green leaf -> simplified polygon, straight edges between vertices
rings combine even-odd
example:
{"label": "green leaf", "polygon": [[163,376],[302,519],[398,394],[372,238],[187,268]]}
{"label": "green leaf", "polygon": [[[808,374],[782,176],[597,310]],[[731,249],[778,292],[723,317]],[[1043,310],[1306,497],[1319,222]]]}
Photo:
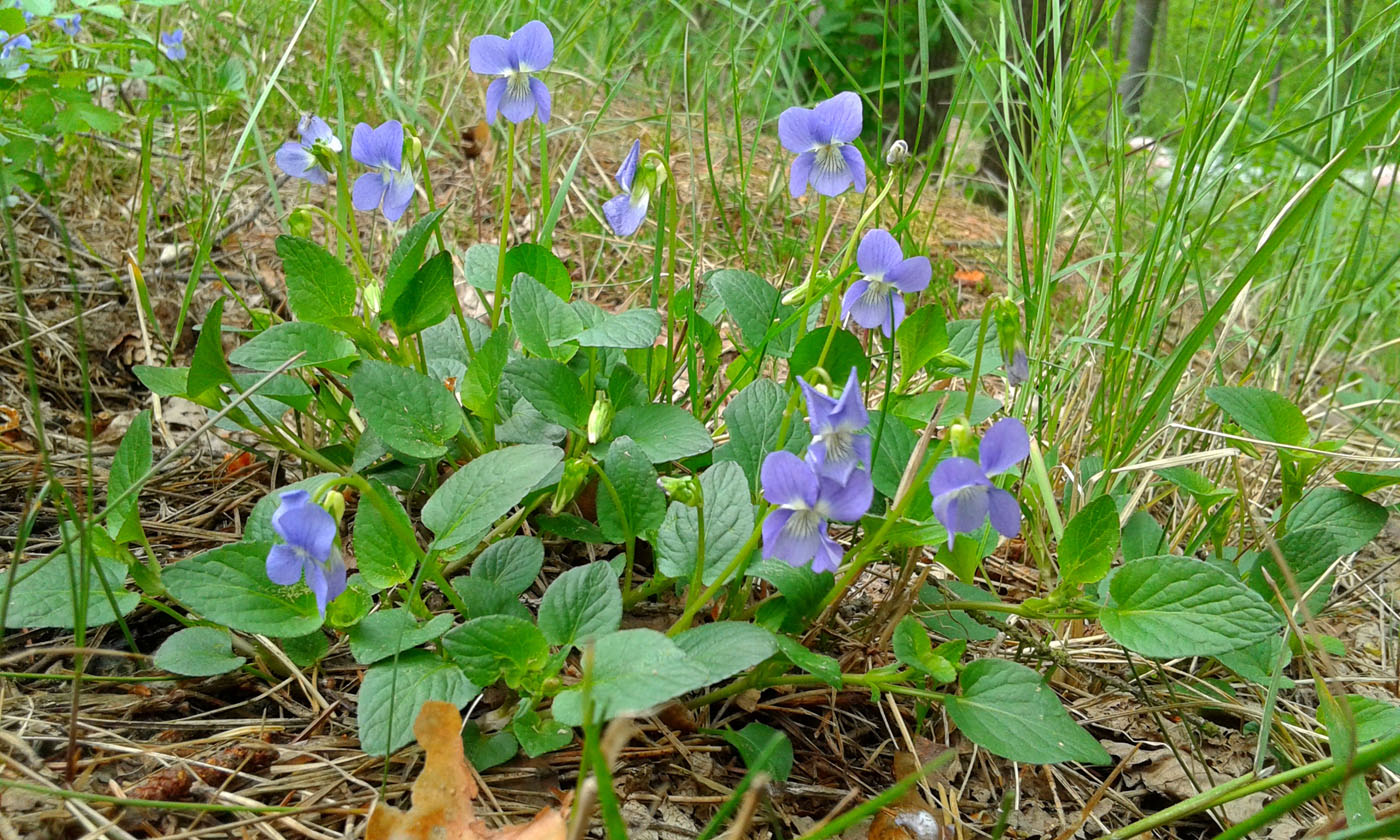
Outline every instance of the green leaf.
{"label": "green leaf", "polygon": [[510,688],[519,688],[527,676],[543,669],[549,658],[549,649],[543,634],[529,620],[503,615],[493,615],[472,619],[448,633],[443,639],[443,648],[458,664],[470,680],[484,688],[502,679]]}
{"label": "green leaf", "polygon": [[598,523],[604,535],[610,542],[621,543],[654,530],[660,525],[667,512],[665,496],[657,483],[658,477],[645,451],[629,437],[624,435],[613,439],[604,462],[604,472],[618,498],[614,502],[613,495],[600,483],[596,501]]}
{"label": "green leaf", "polygon": [[511,729],[521,748],[528,757],[534,758],[562,748],[572,743],[574,739],[573,730],[551,718],[542,718],[527,704],[513,719]]}
{"label": "green leaf", "polygon": [[457,665],[423,650],[410,650],[395,660],[387,660],[368,668],[358,695],[358,731],[361,750],[370,755],[381,756],[390,754],[413,740],[412,726],[423,703],[429,700],[438,700],[450,703],[460,709],[480,693],[480,688],[471,682]]}
{"label": "green leaf", "polygon": [[816,573],[809,566],[793,567],[781,561],[770,559],[764,559],[750,565],[746,574],[771,583],[783,597],[767,602],[774,605],[769,609],[781,610],[781,625],[790,632],[795,632],[800,628],[805,628],[805,623],[825,596],[834,587],[834,575],[830,572]]}
{"label": "green leaf", "polygon": [[[12,589],[8,589],[9,569],[0,574],[0,605],[5,605],[4,626],[8,628],[49,628],[74,629],[77,615],[73,581],[80,578],[78,555],[79,548],[76,539],[69,550],[49,558],[22,563],[14,570],[16,581]],[[88,565],[87,592],[78,594],[86,596],[85,623],[90,628],[112,623],[117,620],[106,593],[110,588],[120,615],[125,616],[136,608],[141,596],[122,587],[128,571],[122,563],[95,556]]]}
{"label": "green leaf", "polygon": [[584,326],[578,314],[569,304],[532,277],[525,275],[514,281],[509,301],[509,312],[512,326],[525,351],[536,357],[566,361],[573,356],[576,348],[555,348],[556,344],[578,335]]}
{"label": "green leaf", "polygon": [[384,310],[389,312],[401,335],[408,336],[444,321],[452,312],[455,299],[454,268],[451,255],[444,250],[428,259],[413,276],[411,282],[393,302],[384,304]]}
{"label": "green leaf", "polygon": [[543,566],[544,548],[539,538],[530,536],[513,536],[489,545],[473,562],[470,568],[470,577],[491,581],[516,598],[535,581]]}
{"label": "green leaf", "polygon": [[[1290,608],[1295,605],[1297,596],[1306,592],[1322,579],[1335,561],[1348,553],[1345,535],[1320,524],[1290,531],[1277,541],[1277,546],[1288,568],[1288,573],[1283,570],[1271,551],[1260,551],[1257,564],[1248,570],[1245,579],[1250,588],[1272,603],[1277,603],[1269,577],[1278,588],[1284,599],[1284,607]],[[1309,609],[1314,612],[1322,608],[1330,597],[1331,585],[1319,586],[1308,602]]]}
{"label": "green leaf", "polygon": [[606,314],[604,320],[597,325],[589,327],[571,336],[580,346],[630,349],[651,347],[660,334],[662,325],[660,315],[652,309],[632,309],[616,314]]}
{"label": "green leaf", "polygon": [[[467,248],[463,255],[464,273],[469,283],[477,289],[494,292],[497,274],[497,264],[499,256],[499,246],[494,243],[478,243]],[[507,291],[511,275],[508,274],[505,279]]]}
{"label": "green leaf", "polygon": [[547,419],[577,433],[582,433],[592,406],[593,392],[583,388],[577,375],[560,362],[548,359],[519,358],[506,363],[505,375],[525,399]]}
{"label": "green leaf", "polygon": [[187,383],[187,395],[190,400],[202,406],[215,409],[222,404],[223,398],[222,386],[233,384],[232,374],[224,355],[222,343],[222,313],[225,299],[221,297],[214,303],[204,321],[191,358],[191,365]]}
{"label": "green leaf", "polygon": [[1099,613],[1104,630],[1115,640],[1143,656],[1163,658],[1220,654],[1264,639],[1280,629],[1280,620],[1264,599],[1235,578],[1214,566],[1184,557],[1164,555],[1128,561],[1110,578],[1108,600]]}
{"label": "green leaf", "polygon": [[377,588],[387,588],[409,581],[424,553],[414,538],[410,539],[415,533],[412,523],[403,507],[387,486],[375,479],[369,479],[369,491],[361,496],[354,521],[353,542],[358,569],[368,582]]}
{"label": "green leaf", "polygon": [[648,404],[625,408],[618,412],[613,421],[611,431],[614,437],[628,436],[638,443],[655,464],[681,459],[710,451],[713,447],[713,441],[708,431],[691,413],[675,405],[661,404]]}
{"label": "green leaf", "polygon": [[320,324],[294,321],[273,325],[233,351],[228,358],[231,363],[257,371],[271,371],[278,368],[298,353],[306,354],[292,364],[289,369],[318,366],[342,373],[357,356],[355,346],[347,337]]}
{"label": "green leaf", "polygon": [[519,594],[513,594],[493,581],[468,575],[463,575],[452,578],[451,585],[463,602],[465,609],[461,617],[467,620],[494,615],[504,615],[528,620],[533,619],[529,609],[519,601]]}
{"label": "green leaf", "polygon": [[[139,484],[152,465],[152,449],[150,411],[145,409],[136,415],[117,448],[109,474],[107,496],[109,503]],[[109,535],[118,542],[132,542],[141,538],[142,530],[138,506],[139,490],[109,510],[106,525]]]}
{"label": "green leaf", "polygon": [[551,472],[563,457],[558,447],[543,445],[517,445],[485,453],[461,468],[444,482],[423,507],[421,514],[422,521],[435,534],[434,549],[441,550],[478,540],[487,529],[513,508]]}
{"label": "green leaf", "polygon": [[942,657],[935,654],[925,626],[915,616],[906,616],[896,627],[892,640],[892,648],[895,656],[898,661],[927,675],[939,683],[949,683],[957,678],[957,673],[952,664]]}
{"label": "green leaf", "polygon": [[[944,637],[972,641],[986,641],[996,638],[998,631],[976,621],[964,611],[937,609],[948,600],[937,587],[925,585],[920,592],[920,600],[925,604],[936,609],[918,615],[930,631]],[[951,580],[941,582],[943,586],[949,589],[957,600],[1001,603],[995,595],[971,584]]]}
{"label": "green leaf", "polygon": [[421,626],[409,609],[395,608],[371,613],[348,631],[350,652],[357,663],[368,665],[438,638],[452,626],[452,616],[445,614],[436,616]]}
{"label": "green leaf", "polygon": [[1392,468],[1371,473],[1355,471],[1338,471],[1334,478],[1354,492],[1360,494],[1369,494],[1383,488],[1400,484],[1400,468]]}
{"label": "green leaf", "polygon": [[[547,249],[535,243],[523,243],[510,248],[506,253],[505,268],[506,289],[502,293],[513,294],[513,278],[520,274],[526,274],[542,284],[561,299],[567,301],[571,296],[572,282],[567,268],[559,258]],[[494,260],[492,266],[491,284],[487,289],[494,289]]]}
{"label": "green leaf", "polygon": [[1306,419],[1298,408],[1282,396],[1260,388],[1241,386],[1218,386],[1206,389],[1206,396],[1249,434],[1262,440],[1291,445],[1305,445],[1311,439]]}
{"label": "green leaf", "polygon": [[479,773],[508,762],[516,755],[519,745],[513,733],[509,730],[503,730],[490,736],[483,736],[480,726],[473,722],[467,722],[463,732],[463,739],[466,756],[472,767]]}
{"label": "green leaf", "polygon": [[871,363],[855,335],[835,325],[815,329],[797,342],[789,362],[789,370],[798,375],[807,376],[817,364],[825,350],[826,356],[823,367],[837,383],[845,383],[852,367],[856,368],[860,381],[866,381],[870,374]]}
{"label": "green leaf", "polygon": [[746,622],[732,621],[720,621],[691,628],[674,637],[674,641],[686,654],[690,662],[700,667],[707,675],[706,684],[719,682],[760,663],[774,655],[777,651],[774,635],[765,629]]}
{"label": "green leaf", "polygon": [[[704,585],[712,584],[738,553],[753,531],[755,523],[755,511],[750,499],[750,489],[742,469],[735,462],[721,462],[713,465],[700,475],[705,517],[705,564],[701,574]],[[657,571],[666,576],[686,581],[692,577],[700,542],[698,510],[678,502],[672,502],[666,510],[655,541]]]}
{"label": "green leaf", "polygon": [[[976,359],[977,348],[981,327],[979,318],[950,321],[946,326],[948,341],[947,350],[936,358],[938,366],[955,371],[965,370],[969,372]],[[994,320],[989,322],[983,346],[980,374],[989,375],[1003,366],[1003,360],[1000,353],[997,324]],[[959,361],[963,364],[956,364],[953,360]]]}
{"label": "green leaf", "polygon": [[[1273,674],[1279,666],[1281,656],[1283,667],[1292,659],[1291,651],[1285,655],[1283,637],[1277,633],[1265,639],[1255,642],[1247,646],[1215,655],[1216,659],[1223,665],[1243,678],[1266,688],[1271,682]],[[1280,678],[1280,687],[1291,688],[1295,685],[1292,680],[1285,676]]]}
{"label": "green leaf", "polygon": [[412,458],[433,459],[446,453],[448,443],[461,428],[463,417],[460,406],[444,384],[413,370],[377,360],[365,360],[349,379],[349,386],[355,400],[355,406],[370,427],[389,447]]}
{"label": "green leaf", "polygon": [[1361,550],[1379,535],[1388,520],[1386,508],[1358,494],[1336,488],[1318,487],[1306,494],[1288,514],[1287,525],[1289,532],[1312,527],[1324,528],[1335,536],[1340,550],[1338,557]]}
{"label": "green leaf", "polygon": [[1165,549],[1165,534],[1160,524],[1147,511],[1139,510],[1132,514],[1122,528],[1121,546],[1124,560],[1132,560],[1147,556],[1161,555]]}
{"label": "green leaf", "polygon": [[[791,314],[793,307],[781,305],[778,290],[757,274],[739,269],[721,269],[708,274],[707,286],[717,294],[738,329],[746,349],[755,350],[761,347],[770,328]],[[796,334],[796,323],[776,337],[766,348],[767,354],[781,358],[789,357]]]}
{"label": "green leaf", "polygon": [[385,282],[381,297],[381,312],[393,312],[402,294],[410,293],[420,272],[427,246],[446,208],[439,208],[419,218],[403,235],[390,258],[385,275]]}
{"label": "green leaf", "polygon": [[353,315],[357,291],[356,284],[347,266],[339,259],[311,240],[282,234],[276,238],[276,250],[282,261],[287,291],[287,303],[293,314],[298,320],[334,326],[339,320]]}
{"label": "green leaf", "polygon": [[750,490],[757,490],[761,463],[766,454],[785,447],[787,439],[780,439],[783,417],[789,397],[780,385],[770,379],[757,379],[738,393],[725,409],[723,416],[729,435],[729,442],[715,452],[716,461],[726,460],[738,463],[744,471]]}
{"label": "green leaf", "polygon": [[1157,469],[1156,473],[1190,495],[1203,508],[1208,509],[1218,503],[1234,497],[1236,493],[1231,489],[1219,487],[1203,475],[1187,467],[1182,466]]}
{"label": "green leaf", "polygon": [[1062,581],[1067,584],[1078,585],[1099,581],[1108,573],[1120,541],[1118,512],[1112,498],[1107,495],[1096,498],[1076,513],[1064,530],[1064,535],[1058,546],[1058,560]]}
{"label": "green leaf", "polygon": [[1005,660],[983,659],[969,663],[959,678],[961,695],[946,697],[944,705],[950,718],[969,739],[996,755],[1015,761],[1031,764],[1046,764],[1075,761],[1091,764],[1107,764],[1111,762],[1109,754],[1090,734],[1075,723],[1039,674],[1028,667]]}
{"label": "green leaf", "polygon": [[901,382],[905,380],[948,349],[947,318],[942,308],[935,305],[925,305],[916,309],[903,320],[895,332],[895,340],[899,351]]}
{"label": "green leaf", "polygon": [[144,386],[160,397],[182,396],[187,392],[189,368],[177,367],[157,367],[145,365],[136,365],[131,368],[133,373]]}
{"label": "green leaf", "polygon": [[[642,627],[603,635],[594,645],[591,693],[595,719],[607,720],[619,715],[644,711],[653,706],[709,683],[709,674],[702,666],[694,662],[676,643],[659,632]],[[567,725],[581,725],[580,690],[575,687],[555,697],[553,712],[555,719]]]}
{"label": "green leaf", "polygon": [[478,417],[491,418],[496,417],[496,405],[501,379],[506,366],[513,340],[511,329],[503,325],[496,328],[478,349],[468,368],[459,388],[463,405]]}
{"label": "green leaf", "polygon": [[622,614],[622,601],[621,592],[614,572],[606,562],[600,561],[570,569],[554,580],[546,591],[538,610],[538,626],[550,644],[558,646],[579,645],[588,638],[610,633],[618,628]]}
{"label": "green leaf", "polygon": [[[309,669],[322,660],[329,651],[329,642],[326,633],[319,629],[301,636],[284,638],[278,640],[283,651],[291,662],[298,667],[304,669]],[[340,601],[343,595],[335,601]]]}
{"label": "green leaf", "polygon": [[593,523],[568,513],[563,513],[552,516],[548,515],[539,516],[534,520],[542,532],[554,535],[578,542],[597,545],[607,542],[600,529]]}
{"label": "green leaf", "polygon": [[773,634],[780,653],[796,666],[807,673],[817,677],[827,684],[838,689],[842,685],[841,670],[837,660],[829,656],[811,651],[795,640],[783,634]]}
{"label": "green leaf", "polygon": [[184,676],[201,677],[216,676],[236,669],[246,662],[246,658],[233,654],[231,635],[227,630],[220,628],[197,626],[182,629],[168,637],[154,653],[153,664],[160,669]]}
{"label": "green leaf", "polygon": [[784,732],[754,721],[739,730],[721,730],[718,734],[738,751],[746,767],[752,772],[764,772],[780,783],[789,779],[794,761],[794,752],[790,741]]}
{"label": "green leaf", "polygon": [[[1400,707],[1379,699],[1358,695],[1343,695],[1335,699],[1345,703],[1345,714],[1349,715],[1358,745],[1373,742],[1392,735],[1400,729]],[[1335,719],[1335,712],[1329,712],[1327,704],[1319,705],[1319,720],[1329,730],[1346,724]]]}
{"label": "green leaf", "polygon": [[502,443],[560,443],[565,439],[568,433],[564,427],[549,421],[528,402],[522,398],[516,401],[508,418],[496,426],[496,441]]}
{"label": "green leaf", "polygon": [[219,547],[166,567],[162,576],[170,596],[209,620],[240,631],[280,637],[301,636],[319,628],[323,621],[309,588],[299,584],[297,588],[278,586],[266,577],[266,560],[271,544],[242,542]]}
{"label": "green leaf", "polygon": [[[885,419],[884,430],[879,443],[879,449],[872,452],[871,477],[875,488],[887,498],[893,499],[896,495],[899,484],[914,455],[918,439],[917,435],[900,421],[891,416]],[[927,516],[933,500],[925,482],[913,487],[914,499],[909,509],[923,512]],[[874,432],[880,425],[880,412],[871,412],[871,422],[867,428],[873,439]]]}

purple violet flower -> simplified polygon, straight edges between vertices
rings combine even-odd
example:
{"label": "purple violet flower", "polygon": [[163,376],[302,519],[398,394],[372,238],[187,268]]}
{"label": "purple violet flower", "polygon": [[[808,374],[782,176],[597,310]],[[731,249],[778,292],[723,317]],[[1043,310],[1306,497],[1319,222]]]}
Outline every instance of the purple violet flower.
{"label": "purple violet flower", "polygon": [[347,571],[339,552],[335,549],[336,522],[329,512],[310,501],[310,494],[303,489],[281,493],[279,506],[271,520],[272,527],[285,542],[272,547],[266,561],[266,575],[275,584],[286,586],[295,584],[303,578],[315,596],[319,611],[324,617],[327,604],[343,592],[347,585]]}
{"label": "purple violet flower", "polygon": [[81,32],[81,14],[76,13],[67,17],[55,17],[50,23],[57,28],[70,37],[75,37]]}
{"label": "purple violet flower", "polygon": [[339,153],[343,146],[323,118],[308,114],[300,120],[298,127],[300,142],[286,142],[275,154],[276,161],[281,169],[292,177],[307,180],[320,185],[328,185],[328,173],[321,165],[314,153],[314,148],[319,143],[333,153]]}
{"label": "purple violet flower", "polygon": [[931,280],[932,269],[929,259],[922,255],[905,258],[900,246],[893,236],[883,229],[872,229],[863,236],[857,252],[857,264],[865,276],[851,285],[843,297],[841,316],[844,322],[853,320],[862,327],[869,329],[880,327],[886,337],[892,336],[905,316],[904,294],[916,293],[926,288]]}
{"label": "purple violet flower", "polygon": [[760,476],[765,499],[779,507],[767,516],[762,525],[763,557],[779,559],[795,567],[809,564],[818,573],[837,570],[844,551],[827,533],[828,520],[856,521],[867,512],[873,499],[873,484],[865,471],[852,471],[845,483],[819,475],[815,466],[784,450],[769,453],[763,462]]}
{"label": "purple violet flower", "polygon": [[822,196],[835,197],[853,186],[857,193],[866,189],[866,169],[864,159],[852,143],[858,138],[862,127],[861,103],[858,94],[844,91],[820,103],[812,109],[790,107],[779,116],[779,136],[783,146],[790,152],[797,154],[790,171],[790,191],[793,197],[802,196],[809,184]]}
{"label": "purple violet flower", "polygon": [[414,197],[414,183],[411,171],[402,164],[404,133],[400,122],[391,119],[374,129],[364,122],[356,124],[352,134],[351,157],[375,171],[358,176],[352,187],[352,205],[358,211],[372,211],[378,208],[390,222],[395,222],[402,216]]}
{"label": "purple violet flower", "polygon": [[[32,41],[29,36],[21,33],[11,37],[5,30],[0,30],[0,61],[9,60],[17,50],[27,50],[32,48]],[[15,66],[14,72],[22,74],[27,71],[30,65],[25,62]]]}
{"label": "purple violet flower", "polygon": [[640,140],[635,140],[627,155],[617,171],[616,178],[623,192],[605,202],[603,206],[604,216],[616,234],[620,236],[629,236],[635,233],[645,219],[649,203],[650,191],[649,187],[639,184],[634,187],[640,156]]}
{"label": "purple violet flower", "polygon": [[187,54],[184,38],[183,29],[178,28],[168,33],[160,32],[160,50],[167,58],[173,61],[181,61],[185,59]]}
{"label": "purple violet flower", "polygon": [[1006,376],[1008,384],[1012,387],[1019,387],[1028,381],[1030,374],[1028,358],[1023,348],[1017,347],[1013,352],[1012,358],[1006,368]]}
{"label": "purple violet flower", "polygon": [[554,46],[551,33],[543,22],[536,20],[526,24],[512,34],[508,40],[496,35],[480,35],[471,40],[469,48],[470,69],[475,73],[500,77],[489,83],[486,94],[486,121],[493,125],[498,112],[513,123],[519,123],[536,114],[542,123],[550,119],[551,97],[547,86],[531,74],[548,68],[553,58]]}
{"label": "purple violet flower", "polygon": [[1019,533],[1021,512],[1016,498],[1006,491],[992,485],[990,477],[1007,471],[1029,456],[1029,437],[1024,425],[1014,418],[1005,418],[990,426],[979,446],[979,461],[961,457],[949,457],[937,465],[929,481],[930,490],[933,495],[932,508],[934,514],[947,531],[951,550],[957,533],[970,534],[976,532],[988,518],[995,529],[1005,537],[1014,537]]}
{"label": "purple violet flower", "polygon": [[808,448],[808,460],[822,477],[846,483],[855,470],[869,467],[871,456],[871,438],[863,432],[870,420],[863,401],[856,369],[853,367],[839,399],[835,399],[820,392],[799,377],[799,381],[805,397],[810,427],[813,439]]}

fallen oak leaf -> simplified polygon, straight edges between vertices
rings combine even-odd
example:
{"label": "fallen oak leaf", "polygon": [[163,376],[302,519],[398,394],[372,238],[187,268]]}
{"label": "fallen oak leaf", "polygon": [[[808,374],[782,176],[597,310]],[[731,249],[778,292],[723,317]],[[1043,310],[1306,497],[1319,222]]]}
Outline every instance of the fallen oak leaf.
{"label": "fallen oak leaf", "polygon": [[[451,703],[429,700],[422,705],[414,725],[415,738],[426,753],[424,764],[412,788],[412,806],[407,812],[377,801],[366,828],[366,840],[565,840],[565,823],[560,809],[544,808],[528,823],[492,830],[474,818],[473,802],[479,791],[466,757],[460,732],[462,723],[458,710]],[[566,795],[560,807],[568,807]]]}

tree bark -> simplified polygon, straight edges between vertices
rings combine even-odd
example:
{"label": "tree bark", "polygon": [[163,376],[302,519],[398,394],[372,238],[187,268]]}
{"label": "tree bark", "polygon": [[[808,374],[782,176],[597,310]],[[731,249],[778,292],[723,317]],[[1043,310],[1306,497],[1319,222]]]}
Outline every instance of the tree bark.
{"label": "tree bark", "polygon": [[1161,0],[1136,0],[1128,49],[1128,69],[1118,86],[1125,114],[1136,115],[1140,110],[1141,99],[1145,88],[1159,12],[1161,7]]}

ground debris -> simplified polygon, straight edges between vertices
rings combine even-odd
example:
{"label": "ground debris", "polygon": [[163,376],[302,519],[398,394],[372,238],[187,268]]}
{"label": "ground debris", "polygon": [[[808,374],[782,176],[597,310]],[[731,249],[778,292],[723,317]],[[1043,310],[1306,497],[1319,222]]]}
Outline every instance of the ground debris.
{"label": "ground debris", "polygon": [[208,785],[223,785],[235,773],[257,774],[272,766],[278,755],[277,749],[269,747],[239,745],[226,748],[199,764],[183,764],[167,767],[149,775],[126,791],[128,798],[155,801],[174,801],[186,798],[190,793],[196,778]]}

